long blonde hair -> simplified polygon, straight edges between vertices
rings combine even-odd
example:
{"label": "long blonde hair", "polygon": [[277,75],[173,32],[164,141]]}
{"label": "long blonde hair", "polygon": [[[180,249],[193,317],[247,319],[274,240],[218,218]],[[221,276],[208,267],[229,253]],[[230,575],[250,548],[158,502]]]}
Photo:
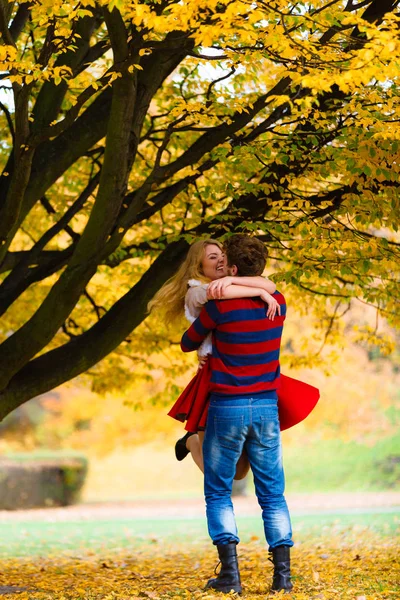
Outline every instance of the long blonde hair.
{"label": "long blonde hair", "polygon": [[211,280],[204,276],[202,269],[202,262],[206,247],[210,245],[217,245],[222,251],[222,245],[218,241],[211,239],[195,241],[190,247],[187,256],[179,268],[176,274],[163,285],[148,305],[149,312],[155,309],[161,311],[165,317],[167,323],[173,323],[183,316],[184,312],[184,308],[185,298],[188,287],[188,280],[195,279],[207,283]]}

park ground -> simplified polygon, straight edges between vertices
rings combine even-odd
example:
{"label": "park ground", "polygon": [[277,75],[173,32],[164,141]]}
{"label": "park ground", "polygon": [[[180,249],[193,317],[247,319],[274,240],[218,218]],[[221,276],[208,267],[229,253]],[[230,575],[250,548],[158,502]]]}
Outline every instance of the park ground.
{"label": "park ground", "polygon": [[[131,600],[208,599],[221,597],[217,594],[202,591],[203,585],[212,574],[216,563],[216,553],[208,538],[204,515],[204,500],[199,496],[191,498],[151,498],[122,502],[89,502],[70,507],[8,512],[0,512],[1,539],[0,544],[1,569],[0,590],[1,597],[25,600]],[[286,597],[298,600],[328,600],[341,598],[353,600],[394,599],[400,597],[398,543],[400,492],[291,493],[287,498],[292,513],[295,545],[292,553],[294,592]],[[245,599],[258,600],[269,596],[272,569],[265,546],[259,509],[253,495],[235,498],[235,509],[242,542],[238,548]]]}
{"label": "park ground", "polygon": [[[223,596],[202,591],[216,564],[216,552],[208,537],[202,493],[202,475],[188,459],[177,464],[173,450],[175,440],[183,433],[180,425],[161,417],[165,413],[157,406],[131,414],[122,402],[116,419],[112,418],[112,408],[118,407],[116,400],[92,403],[86,398],[71,398],[70,410],[64,409],[62,425],[75,433],[62,444],[83,453],[89,458],[89,472],[81,504],[70,507],[0,513],[0,597],[10,600],[210,600]],[[376,399],[384,384],[390,381],[390,398],[394,398],[395,382],[386,377],[383,381],[377,377],[374,395],[363,413],[361,399],[355,396],[359,407],[357,420],[350,420],[345,410],[347,399],[339,380],[330,383],[335,405],[327,400],[320,403],[307,422],[283,433],[287,497],[292,516],[295,544],[292,555],[294,592],[286,597],[295,600],[389,600],[400,598],[399,539],[400,500],[399,479],[399,442],[392,412],[388,418]],[[241,542],[238,548],[245,600],[261,600],[269,597],[272,569],[265,544],[259,508],[250,481],[246,497],[234,499]],[[89,430],[72,428],[76,416],[80,424],[88,405],[103,410]],[[340,419],[339,427],[321,430],[321,423],[330,423],[337,414]],[[39,435],[47,440],[57,424],[53,420]],[[123,425],[135,443],[123,445]],[[65,421],[71,410],[75,418]]]}

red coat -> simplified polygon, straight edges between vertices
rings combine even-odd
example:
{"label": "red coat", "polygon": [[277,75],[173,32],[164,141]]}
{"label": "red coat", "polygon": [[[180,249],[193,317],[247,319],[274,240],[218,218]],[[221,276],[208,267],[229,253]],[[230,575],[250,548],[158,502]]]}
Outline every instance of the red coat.
{"label": "red coat", "polygon": [[[211,374],[210,362],[208,359],[206,363],[196,374],[179,397],[169,412],[168,415],[182,422],[186,421],[185,430],[192,432],[197,432],[205,429],[209,402],[209,385]],[[281,430],[288,429],[305,419],[316,405],[320,396],[318,389],[308,384],[282,374],[279,381],[278,396],[278,410]]]}

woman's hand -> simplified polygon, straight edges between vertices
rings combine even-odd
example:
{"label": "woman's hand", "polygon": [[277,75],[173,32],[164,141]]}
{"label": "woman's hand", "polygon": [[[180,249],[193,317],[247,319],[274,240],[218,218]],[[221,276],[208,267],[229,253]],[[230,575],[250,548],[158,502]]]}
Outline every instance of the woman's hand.
{"label": "woman's hand", "polygon": [[227,276],[220,279],[212,281],[208,286],[207,291],[207,297],[209,300],[214,299],[221,299],[225,290],[228,286],[232,285],[232,277]]}
{"label": "woman's hand", "polygon": [[198,359],[199,363],[198,366],[198,371],[203,368],[203,367],[206,363],[209,358],[210,355],[208,355],[202,356],[198,354]]}
{"label": "woman's hand", "polygon": [[280,306],[276,299],[270,294],[263,289],[260,293],[260,297],[268,306],[267,310],[266,315],[269,319],[273,320],[277,313],[280,317],[281,311]]}

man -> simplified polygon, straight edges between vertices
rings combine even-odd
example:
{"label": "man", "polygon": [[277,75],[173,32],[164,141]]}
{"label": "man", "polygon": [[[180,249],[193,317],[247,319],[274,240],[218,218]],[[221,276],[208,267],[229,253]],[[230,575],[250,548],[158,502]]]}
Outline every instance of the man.
{"label": "man", "polygon": [[[265,534],[274,566],[272,591],[292,590],[290,578],[290,548],[293,544],[290,519],[284,495],[284,475],[282,462],[280,432],[277,407],[277,390],[280,372],[279,355],[282,330],[286,307],[283,295],[276,291],[274,296],[280,304],[281,314],[272,321],[266,317],[266,306],[260,298],[225,300],[209,300],[198,318],[183,336],[181,343],[182,351],[195,351],[209,332],[213,330],[213,347],[211,359],[212,374],[210,387],[211,397],[203,448],[205,469],[204,478],[207,520],[209,533],[218,551],[221,567],[219,576],[209,580],[206,587],[227,593],[232,590],[238,593],[242,592],[236,549],[239,541],[231,497],[232,485],[236,464],[243,450],[247,453],[253,473],[257,497],[262,510]],[[265,247],[258,239],[243,235],[234,235],[227,241],[225,249],[229,275],[254,276],[261,275],[265,267],[267,251]]]}

